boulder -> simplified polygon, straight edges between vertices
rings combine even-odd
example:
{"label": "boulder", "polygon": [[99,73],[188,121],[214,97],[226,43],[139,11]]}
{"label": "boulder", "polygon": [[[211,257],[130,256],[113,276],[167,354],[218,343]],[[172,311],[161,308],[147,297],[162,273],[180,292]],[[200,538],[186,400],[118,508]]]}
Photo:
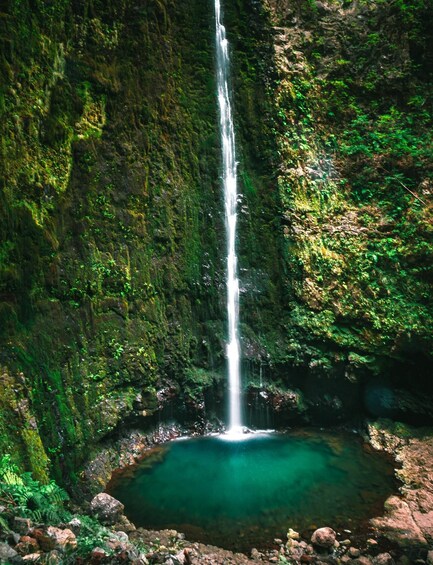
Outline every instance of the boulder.
{"label": "boulder", "polygon": [[374,557],[373,562],[374,565],[394,565],[394,561],[392,557],[389,553],[381,553]]}
{"label": "boulder", "polygon": [[80,532],[82,524],[81,523],[80,519],[79,519],[75,517],[69,521],[67,525],[72,532],[76,535],[78,535]]}
{"label": "boulder", "polygon": [[332,548],[336,540],[336,532],[332,528],[328,527],[323,527],[314,531],[311,538],[311,543],[316,546],[322,548]]}
{"label": "boulder", "polygon": [[103,560],[108,555],[107,552],[102,548],[100,547],[96,547],[92,550],[91,555],[92,561],[96,563]]}
{"label": "boulder", "polygon": [[15,550],[22,556],[37,552],[39,549],[39,545],[36,539],[28,536],[22,536],[19,541],[19,543],[15,546]]}
{"label": "boulder", "polygon": [[353,560],[352,561],[352,565],[373,565],[373,564],[370,558],[365,556],[362,556],[361,554],[361,556]]}
{"label": "boulder", "polygon": [[382,535],[392,542],[396,543],[402,548],[423,548],[427,549],[428,545],[422,531],[414,519],[408,503],[397,496],[393,495],[385,501],[385,517],[373,518],[370,522],[372,526],[380,531]]}
{"label": "boulder", "polygon": [[47,551],[56,550],[65,551],[71,549],[75,549],[77,545],[76,535],[69,529],[61,529],[50,525],[47,529],[37,528],[32,531],[32,534],[39,544],[42,550]]}
{"label": "boulder", "polygon": [[6,543],[0,543],[0,563],[8,563],[18,556],[18,555],[17,551],[16,551]]}
{"label": "boulder", "polygon": [[119,521],[124,511],[124,505],[118,500],[106,493],[100,493],[93,498],[90,505],[91,514],[103,523],[107,525],[112,525]]}

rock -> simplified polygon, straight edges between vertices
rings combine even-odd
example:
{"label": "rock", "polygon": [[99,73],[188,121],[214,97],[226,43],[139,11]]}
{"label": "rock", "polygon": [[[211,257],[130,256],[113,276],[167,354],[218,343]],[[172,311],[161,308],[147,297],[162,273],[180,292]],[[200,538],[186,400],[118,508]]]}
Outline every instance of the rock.
{"label": "rock", "polygon": [[294,540],[299,540],[300,538],[300,534],[292,529],[290,527],[287,533],[287,539]]}
{"label": "rock", "polygon": [[351,565],[373,565],[371,559],[365,556],[361,556],[353,560]]}
{"label": "rock", "polygon": [[149,561],[148,560],[144,554],[140,554],[138,558],[134,559],[131,563],[131,565],[149,565]]}
{"label": "rock", "polygon": [[33,553],[27,555],[22,558],[23,560],[23,562],[28,563],[36,562],[40,559],[41,555],[40,553]]}
{"label": "rock", "polygon": [[174,558],[176,563],[177,562],[180,565],[184,565],[186,562],[186,557],[184,552],[183,550],[176,554],[176,555]]}
{"label": "rock", "polygon": [[81,527],[82,526],[81,522],[78,518],[74,517],[67,525],[68,525],[70,530],[76,535],[77,535],[80,533]]}
{"label": "rock", "polygon": [[349,547],[348,551],[348,555],[352,558],[356,558],[360,556],[361,554],[360,550],[354,547]]}
{"label": "rock", "polygon": [[19,541],[19,543],[15,546],[15,550],[22,556],[37,552],[39,549],[39,545],[36,539],[28,536],[22,536]]}
{"label": "rock", "polygon": [[91,554],[91,558],[96,562],[100,561],[106,557],[107,557],[107,553],[103,548],[99,547],[95,547],[92,551]]}
{"label": "rock", "polygon": [[124,511],[124,505],[118,500],[106,493],[100,493],[93,498],[90,505],[90,508],[92,515],[99,519],[103,523],[107,525],[112,525],[119,521]]}
{"label": "rock", "polygon": [[63,561],[62,556],[60,552],[56,550],[52,550],[47,556],[45,561],[46,565],[62,565]]}
{"label": "rock", "polygon": [[121,531],[116,531],[115,534],[116,538],[121,542],[126,543],[129,541],[129,537],[125,532]]}
{"label": "rock", "polygon": [[13,546],[14,545],[18,544],[21,538],[21,535],[16,532],[11,532],[8,540],[9,542],[13,542]]}
{"label": "rock", "polygon": [[255,548],[254,547],[251,551],[251,558],[256,561],[261,561],[262,554]]}
{"label": "rock", "polygon": [[126,516],[122,515],[119,520],[115,525],[115,529],[123,531],[127,533],[130,533],[136,530],[136,529],[135,525],[128,520]]}
{"label": "rock", "polygon": [[333,546],[336,540],[336,532],[332,528],[328,527],[324,527],[316,530],[312,535],[311,539],[311,543],[316,546],[323,548],[329,548]]}
{"label": "rock", "polygon": [[69,529],[62,529],[51,526],[45,529],[39,528],[32,529],[32,534],[39,544],[42,550],[46,551],[57,550],[63,551],[76,548],[77,542],[75,534]]}
{"label": "rock", "polygon": [[17,551],[16,551],[6,543],[0,543],[0,563],[7,563],[10,561],[14,558],[18,556],[18,555]]}
{"label": "rock", "polygon": [[392,557],[389,553],[379,553],[373,560],[373,564],[376,565],[393,565],[394,561]]}
{"label": "rock", "polygon": [[427,554],[427,558],[426,561],[428,565],[433,565],[433,550],[429,550]]}
{"label": "rock", "polygon": [[15,517],[13,523],[13,527],[12,525],[13,530],[17,532],[22,535],[26,535],[28,533],[32,526],[31,520],[26,518],[19,517]]}
{"label": "rock", "polygon": [[350,539],[347,539],[343,540],[339,543],[343,546],[350,546],[351,542],[351,540]]}
{"label": "rock", "polygon": [[391,541],[396,543],[401,547],[406,548],[423,547],[427,547],[427,542],[420,528],[414,520],[410,509],[407,503],[397,496],[390,496],[385,503],[385,510],[386,514],[384,517],[376,518],[370,521],[373,526],[381,531],[382,535]]}

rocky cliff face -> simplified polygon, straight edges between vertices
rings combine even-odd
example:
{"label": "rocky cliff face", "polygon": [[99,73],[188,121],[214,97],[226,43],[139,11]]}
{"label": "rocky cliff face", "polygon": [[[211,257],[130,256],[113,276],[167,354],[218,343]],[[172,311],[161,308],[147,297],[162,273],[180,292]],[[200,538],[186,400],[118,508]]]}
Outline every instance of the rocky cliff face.
{"label": "rocky cliff face", "polygon": [[[203,389],[220,388],[224,354],[224,231],[219,180],[219,148],[213,68],[213,2],[197,0],[47,2],[9,0],[0,14],[1,80],[0,333],[1,337],[0,448],[44,479],[50,471],[70,477],[93,445],[131,417],[144,424],[172,397],[180,409],[203,417]],[[228,0],[224,7],[232,52],[241,192],[239,245],[242,288],[242,329],[246,380],[255,387],[263,376],[271,410],[304,414],[303,394],[310,408],[335,414],[360,405],[360,386],[373,375],[399,376],[404,385],[409,371],[426,380],[431,367],[431,225],[431,159],[432,63],[428,48],[432,29],[427,2],[321,2]]]}
{"label": "rocky cliff face", "polygon": [[[276,106],[275,124],[279,159],[278,177],[285,242],[287,304],[282,320],[286,334],[274,356],[290,366],[309,367],[302,379],[319,380],[315,385],[324,393],[331,391],[336,378],[352,389],[352,400],[359,403],[365,382],[369,383],[365,392],[368,408],[385,409],[386,402],[377,390],[374,402],[368,399],[371,378],[383,377],[383,391],[413,385],[413,393],[428,393],[432,363],[432,207],[433,174],[430,148],[432,143],[432,98],[431,13],[427,2],[307,2],[270,0],[266,2],[274,32],[275,59],[278,75],[273,94]],[[404,407],[392,398],[389,408],[394,415],[404,413]]]}

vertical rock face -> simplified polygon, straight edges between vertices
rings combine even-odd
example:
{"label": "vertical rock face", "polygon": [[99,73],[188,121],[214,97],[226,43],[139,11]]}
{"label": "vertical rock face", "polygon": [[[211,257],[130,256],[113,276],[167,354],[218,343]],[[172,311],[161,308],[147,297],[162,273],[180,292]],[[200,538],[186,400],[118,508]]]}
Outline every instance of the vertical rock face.
{"label": "vertical rock face", "polygon": [[[266,0],[266,5],[274,30],[274,53],[278,76],[272,93],[276,104],[275,125],[279,166],[278,177],[284,233],[288,299],[283,316],[286,338],[276,356],[281,362],[308,368],[304,376],[304,383],[316,375],[318,391],[323,387],[333,394],[331,380],[353,385],[354,401],[359,403],[360,392],[355,383],[381,374],[387,378],[381,387],[390,398],[394,387],[407,387],[409,380],[416,383],[411,393],[432,394],[429,375],[432,365],[432,280],[430,267],[433,250],[431,236],[432,214],[432,163],[429,148],[432,142],[432,59],[428,46],[431,41],[431,12],[427,2],[323,2],[281,1]],[[415,419],[417,412],[392,398],[388,413]],[[386,414],[386,402],[379,401],[378,413]],[[375,400],[368,398],[373,413]]]}

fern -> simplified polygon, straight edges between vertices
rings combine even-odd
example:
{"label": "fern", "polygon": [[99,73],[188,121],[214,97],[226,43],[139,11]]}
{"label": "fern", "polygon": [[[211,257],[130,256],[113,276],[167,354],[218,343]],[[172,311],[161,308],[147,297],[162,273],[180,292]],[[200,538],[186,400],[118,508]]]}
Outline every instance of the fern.
{"label": "fern", "polygon": [[10,456],[4,456],[0,458],[0,496],[8,505],[13,515],[17,515],[29,518],[36,522],[42,522],[57,523],[68,520],[70,515],[64,507],[64,502],[68,500],[68,494],[53,481],[47,484],[43,484],[33,478],[31,473],[24,473],[20,475],[17,468],[12,462]]}

